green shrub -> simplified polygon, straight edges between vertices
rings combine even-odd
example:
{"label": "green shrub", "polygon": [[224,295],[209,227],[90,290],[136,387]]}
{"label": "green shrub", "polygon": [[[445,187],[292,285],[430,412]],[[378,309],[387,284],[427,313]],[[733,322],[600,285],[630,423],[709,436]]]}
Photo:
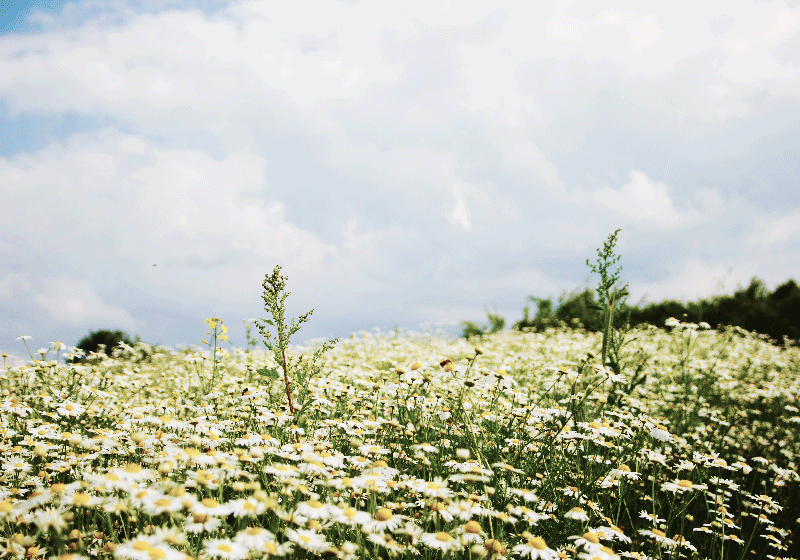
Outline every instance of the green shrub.
{"label": "green shrub", "polygon": [[88,335],[81,339],[77,346],[77,348],[83,351],[83,356],[76,356],[71,359],[71,363],[84,363],[90,360],[89,355],[92,353],[97,353],[102,350],[106,355],[110,356],[112,351],[122,342],[130,346],[132,346],[141,340],[136,336],[135,340],[131,340],[127,334],[119,330],[112,331],[107,329],[101,329],[96,331],[90,331]]}

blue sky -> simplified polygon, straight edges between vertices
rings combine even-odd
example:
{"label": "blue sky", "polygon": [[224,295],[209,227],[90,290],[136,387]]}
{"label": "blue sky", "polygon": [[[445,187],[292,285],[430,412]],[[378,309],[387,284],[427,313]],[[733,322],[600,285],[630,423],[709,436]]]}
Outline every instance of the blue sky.
{"label": "blue sky", "polygon": [[528,296],[554,297],[598,282],[585,265],[610,233],[621,227],[618,249],[633,303],[726,294],[758,275],[771,289],[790,278],[800,279],[800,5],[796,2],[566,2],[298,1],[183,2],[104,0],[2,3],[0,25],[0,189],[4,210],[0,239],[0,351],[27,358],[19,335],[29,335],[32,350],[57,340],[72,346],[91,329],[118,328],[156,344],[199,344],[207,316],[223,317],[235,346],[245,345],[243,319],[265,317],[260,284],[277,263],[288,278],[287,317],[316,310],[292,342],[398,327],[423,332],[426,325],[456,335],[462,319],[486,323],[486,310],[503,314],[509,326],[519,319]]}

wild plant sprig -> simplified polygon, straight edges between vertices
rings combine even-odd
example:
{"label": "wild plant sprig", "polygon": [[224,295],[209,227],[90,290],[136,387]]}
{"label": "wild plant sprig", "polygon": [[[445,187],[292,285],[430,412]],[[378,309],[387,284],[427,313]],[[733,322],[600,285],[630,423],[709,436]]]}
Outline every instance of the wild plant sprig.
{"label": "wild plant sprig", "polygon": [[227,330],[227,326],[223,324],[223,320],[216,317],[211,317],[204,321],[213,331],[206,332],[206,335],[212,335],[213,344],[203,339],[200,341],[211,349],[213,362],[211,379],[207,381],[203,378],[200,379],[202,393],[207,394],[215,386],[217,379],[217,370],[219,362],[217,355],[218,341],[228,341]]}
{"label": "wild plant sprig", "polygon": [[602,366],[606,365],[609,343],[613,343],[620,347],[624,344],[624,340],[620,339],[613,327],[614,316],[616,309],[624,303],[625,298],[629,295],[627,282],[621,289],[610,290],[619,279],[622,265],[615,272],[609,273],[609,268],[618,262],[622,256],[613,254],[618,234],[622,229],[617,229],[614,233],[610,234],[602,250],[597,248],[598,258],[596,267],[587,259],[586,264],[590,267],[591,271],[602,276],[598,288],[598,296],[603,330],[602,347]]}
{"label": "wild plant sprig", "polygon": [[[301,414],[309,404],[307,382],[322,369],[315,364],[324,352],[330,349],[338,342],[338,338],[323,344],[321,348],[313,353],[311,364],[304,363],[301,355],[294,364],[286,358],[286,350],[289,346],[290,337],[299,330],[301,324],[308,321],[313,309],[298,318],[297,323],[292,319],[291,324],[287,326],[284,317],[285,310],[284,303],[290,292],[284,293],[287,277],[280,275],[281,266],[275,266],[272,275],[266,275],[263,284],[264,291],[262,298],[265,303],[265,309],[271,313],[273,320],[261,319],[262,325],[256,318],[254,321],[264,339],[264,345],[273,352],[276,362],[282,366],[284,376],[287,399],[291,415],[295,415],[296,409],[291,396],[291,389],[289,371],[293,370],[304,401],[300,411]],[[272,334],[267,330],[266,325],[274,326],[277,331],[277,342],[273,345]],[[277,377],[277,373],[273,370],[258,370],[268,377]]]}

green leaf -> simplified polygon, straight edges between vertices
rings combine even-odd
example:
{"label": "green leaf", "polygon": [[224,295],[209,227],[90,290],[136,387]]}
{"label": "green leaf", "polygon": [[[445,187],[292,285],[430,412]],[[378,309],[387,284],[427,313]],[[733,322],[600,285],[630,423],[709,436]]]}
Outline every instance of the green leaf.
{"label": "green leaf", "polygon": [[272,379],[279,379],[279,374],[277,370],[265,367],[258,370],[257,371],[258,374]]}

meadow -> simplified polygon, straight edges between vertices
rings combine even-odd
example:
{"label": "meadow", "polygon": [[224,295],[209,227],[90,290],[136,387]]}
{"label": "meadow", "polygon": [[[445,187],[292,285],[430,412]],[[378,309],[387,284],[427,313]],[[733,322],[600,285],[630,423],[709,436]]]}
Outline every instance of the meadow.
{"label": "meadow", "polygon": [[0,480],[0,551],[9,558],[239,559],[278,556],[298,558],[578,558],[586,560],[665,558],[756,559],[797,557],[793,536],[798,528],[800,349],[778,347],[737,327],[718,330],[670,319],[667,325],[594,333],[578,329],[549,329],[544,332],[502,331],[478,338],[452,340],[436,333],[396,335],[362,331],[338,343],[288,346],[299,325],[284,325],[279,268],[265,282],[265,300],[275,319],[257,325],[265,336],[268,324],[278,329],[277,346],[266,335],[266,352],[248,337],[247,348],[222,348],[227,329],[219,318],[207,319],[209,339],[189,348],[122,344],[79,365],[58,363],[65,345],[55,343],[23,366],[3,367],[1,419],[3,476]]}

